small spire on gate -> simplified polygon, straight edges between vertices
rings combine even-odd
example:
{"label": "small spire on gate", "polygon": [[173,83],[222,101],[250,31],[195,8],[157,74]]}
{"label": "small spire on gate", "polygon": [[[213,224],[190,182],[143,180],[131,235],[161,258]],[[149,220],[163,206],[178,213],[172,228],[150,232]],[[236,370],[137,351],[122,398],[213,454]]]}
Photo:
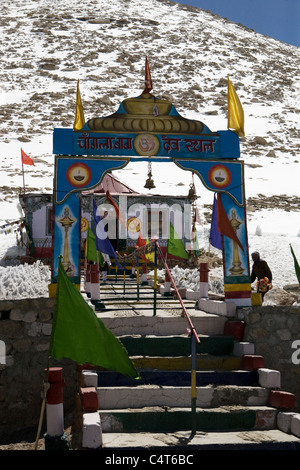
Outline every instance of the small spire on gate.
{"label": "small spire on gate", "polygon": [[146,94],[149,93],[152,89],[152,82],[150,69],[147,57],[146,55],[145,64],[145,88],[142,94]]}

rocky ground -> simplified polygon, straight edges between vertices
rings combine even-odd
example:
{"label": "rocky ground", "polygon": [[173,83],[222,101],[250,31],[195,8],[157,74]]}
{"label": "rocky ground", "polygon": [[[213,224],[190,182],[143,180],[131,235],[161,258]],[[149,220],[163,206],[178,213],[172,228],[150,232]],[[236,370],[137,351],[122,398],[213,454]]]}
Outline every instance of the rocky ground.
{"label": "rocky ground", "polygon": [[[15,438],[11,443],[0,444],[0,451],[24,451],[45,450],[45,438],[42,432],[37,442],[37,446],[36,447],[37,432],[27,432],[24,436],[20,435]],[[72,426],[70,426],[65,429],[65,436],[66,446],[69,442],[70,450],[80,450],[81,446],[81,433]]]}

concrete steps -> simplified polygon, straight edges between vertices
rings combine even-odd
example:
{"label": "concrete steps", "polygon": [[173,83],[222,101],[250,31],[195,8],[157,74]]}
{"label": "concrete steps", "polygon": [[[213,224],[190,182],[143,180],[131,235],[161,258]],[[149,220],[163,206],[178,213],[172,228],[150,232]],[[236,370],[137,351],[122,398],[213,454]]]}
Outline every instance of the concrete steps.
{"label": "concrete steps", "polygon": [[[179,307],[173,305],[173,300],[157,303],[157,315],[153,316],[151,304],[148,308],[135,302],[118,303],[115,310],[111,308],[97,313],[107,327],[120,339],[140,374],[140,380],[134,380],[112,371],[98,370],[87,370],[82,373],[81,404],[83,412],[83,448],[102,448],[107,450],[168,449],[295,449],[300,450],[300,418],[298,431],[298,416],[292,413],[293,394],[280,395],[280,379],[278,373],[264,368],[263,358],[255,355],[251,344],[243,342],[244,325],[225,316],[200,311],[187,302],[189,313],[200,339],[197,349],[195,381],[196,385],[196,397],[191,398],[191,339],[189,335],[187,319],[181,316]],[[291,432],[291,421],[297,434]],[[278,425],[280,414],[284,424]]]}

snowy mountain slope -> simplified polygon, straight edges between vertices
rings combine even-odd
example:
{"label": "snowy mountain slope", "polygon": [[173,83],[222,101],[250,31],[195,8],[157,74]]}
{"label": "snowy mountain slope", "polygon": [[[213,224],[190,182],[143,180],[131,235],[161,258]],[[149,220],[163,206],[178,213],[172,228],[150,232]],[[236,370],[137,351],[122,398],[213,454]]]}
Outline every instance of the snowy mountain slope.
{"label": "snowy mountain slope", "polygon": [[[52,134],[54,127],[72,127],[74,118],[77,79],[80,79],[80,88],[86,119],[108,115],[115,111],[123,99],[140,95],[144,87],[144,62],[147,54],[151,70],[154,96],[171,100],[181,115],[202,121],[213,131],[227,129],[227,76],[229,75],[244,107],[246,137],[241,140],[241,157],[245,162],[246,195],[249,200],[248,225],[250,249],[260,249],[268,259],[276,257],[273,264],[281,283],[296,282],[288,246],[291,242],[300,259],[298,178],[299,172],[299,49],[267,37],[206,11],[166,0],[117,0],[113,2],[90,0],[84,2],[61,0],[3,0],[1,4],[0,33],[1,54],[0,61],[0,225],[19,217],[17,206],[19,192],[23,190],[23,183],[20,153],[21,148],[34,159],[35,166],[25,167],[26,191],[51,191],[53,175]],[[168,172],[162,164],[153,164],[152,170],[157,192],[161,194],[186,194],[191,180],[191,175],[168,163]],[[146,163],[131,163],[125,169],[116,172],[117,177],[142,192],[148,169]],[[212,204],[213,193],[205,190],[200,181],[196,181],[200,209],[204,212],[204,204]],[[202,227],[203,244],[207,246],[207,231]],[[278,261],[279,250],[284,253],[283,260]]]}

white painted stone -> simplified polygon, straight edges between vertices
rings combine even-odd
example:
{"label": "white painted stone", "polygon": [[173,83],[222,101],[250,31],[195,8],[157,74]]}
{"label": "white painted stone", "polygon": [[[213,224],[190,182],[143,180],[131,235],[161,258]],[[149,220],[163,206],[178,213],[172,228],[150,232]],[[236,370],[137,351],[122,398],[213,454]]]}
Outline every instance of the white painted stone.
{"label": "white painted stone", "polygon": [[171,289],[171,282],[166,282],[165,284],[160,286],[160,294],[170,293]]}
{"label": "white painted stone", "polygon": [[291,433],[296,436],[300,438],[300,414],[297,414],[291,418]]}
{"label": "white painted stone", "polygon": [[90,293],[91,291],[91,282],[87,282],[86,281],[85,286],[86,293]]}
{"label": "white painted stone", "polygon": [[84,385],[87,387],[94,387],[96,388],[98,384],[98,375],[96,372],[88,371],[83,371],[82,374]]}
{"label": "white painted stone", "polygon": [[82,447],[92,449],[96,449],[102,446],[102,431],[100,417],[98,411],[93,413],[87,413],[83,414],[82,442]]}
{"label": "white painted stone", "polygon": [[100,290],[99,283],[91,283],[90,291],[91,297],[91,299],[96,300],[100,300]]}
{"label": "white painted stone", "polygon": [[227,316],[234,316],[236,311],[236,304],[232,302],[228,302],[208,299],[209,298],[199,298],[198,303],[198,305],[199,309],[208,313],[213,313],[218,315]]}
{"label": "white painted stone", "polygon": [[296,413],[290,412],[279,412],[277,418],[277,428],[286,433],[291,433],[291,425],[292,417],[296,415]]}
{"label": "white painted stone", "polygon": [[198,291],[194,291],[191,289],[186,289],[186,299],[189,300],[195,300],[199,299],[200,292]]}
{"label": "white painted stone", "polygon": [[279,371],[265,368],[260,368],[259,370],[258,368],[259,379],[259,383],[262,387],[271,388],[280,388],[281,384],[281,375]]}
{"label": "white painted stone", "polygon": [[64,422],[63,407],[63,403],[55,404],[48,404],[47,402],[46,407],[47,430],[47,434],[50,436],[59,436],[63,434],[64,432]]}
{"label": "white painted stone", "polygon": [[234,344],[233,353],[233,355],[237,357],[241,357],[244,355],[253,355],[255,351],[255,348],[253,343],[247,342],[240,342],[236,341]]}
{"label": "white painted stone", "polygon": [[199,292],[199,296],[204,298],[208,297],[208,282],[200,282]]}

